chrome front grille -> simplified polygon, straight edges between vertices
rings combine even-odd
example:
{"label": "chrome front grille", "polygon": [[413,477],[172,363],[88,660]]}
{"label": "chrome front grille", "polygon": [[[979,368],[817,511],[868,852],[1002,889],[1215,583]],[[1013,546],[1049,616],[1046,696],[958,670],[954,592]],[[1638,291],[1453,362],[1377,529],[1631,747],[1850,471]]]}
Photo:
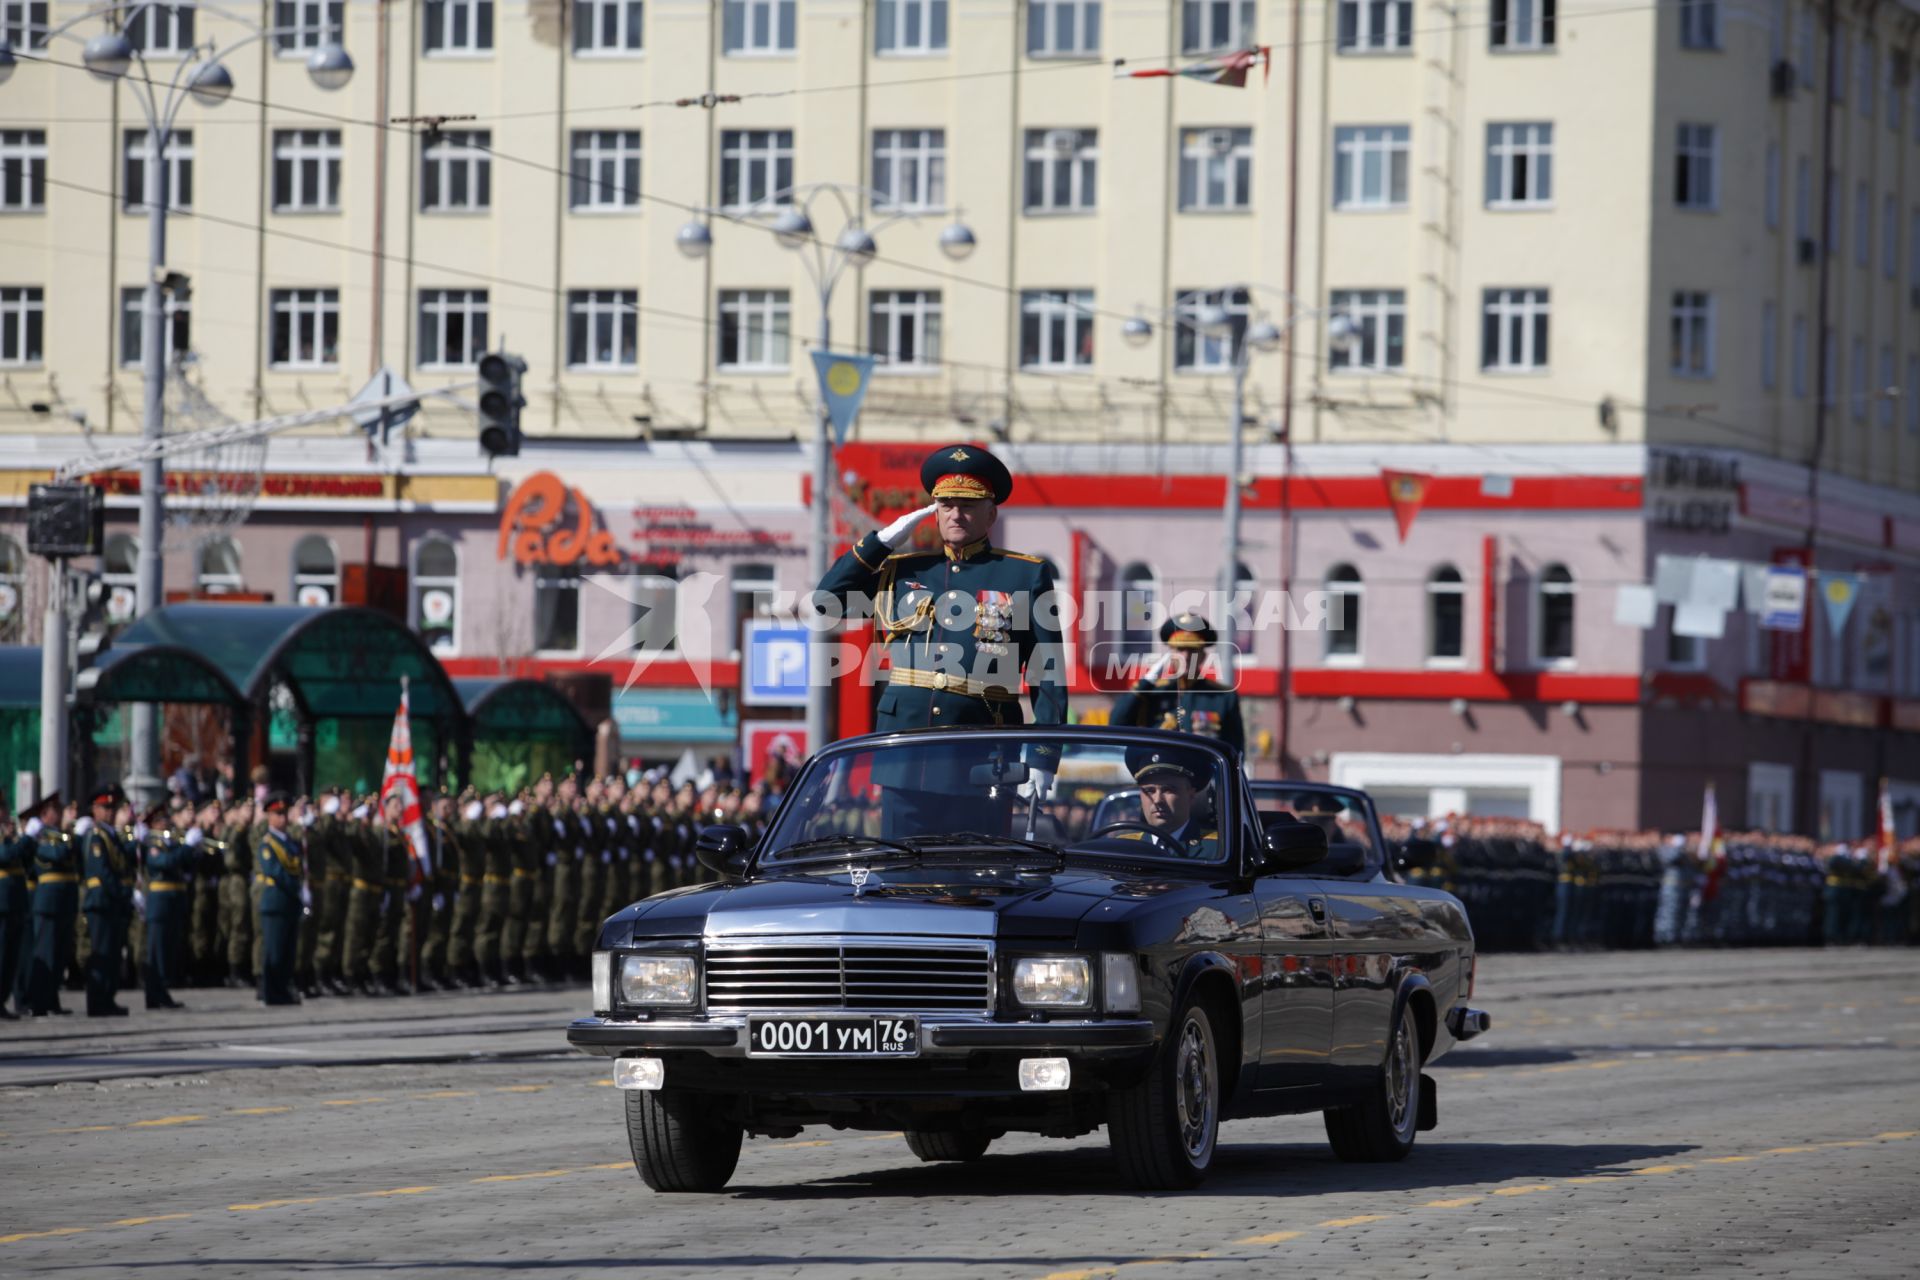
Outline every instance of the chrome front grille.
{"label": "chrome front grille", "polygon": [[861,942],[708,944],[705,977],[707,1007],[712,1010],[906,1010],[991,1012],[993,996],[993,961],[990,946],[978,943],[923,944],[897,941]]}

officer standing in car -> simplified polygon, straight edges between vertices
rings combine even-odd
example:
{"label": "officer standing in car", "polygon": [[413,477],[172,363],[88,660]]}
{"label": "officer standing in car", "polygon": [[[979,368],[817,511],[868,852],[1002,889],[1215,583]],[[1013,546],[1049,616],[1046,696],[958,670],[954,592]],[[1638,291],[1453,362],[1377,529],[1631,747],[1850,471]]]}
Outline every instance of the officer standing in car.
{"label": "officer standing in car", "polygon": [[1112,724],[1174,730],[1222,740],[1242,752],[1245,747],[1245,732],[1238,693],[1206,672],[1207,653],[1217,642],[1216,633],[1203,616],[1190,611],[1165,620],[1159,634],[1168,651],[1155,663],[1155,667],[1115,702],[1109,719]]}

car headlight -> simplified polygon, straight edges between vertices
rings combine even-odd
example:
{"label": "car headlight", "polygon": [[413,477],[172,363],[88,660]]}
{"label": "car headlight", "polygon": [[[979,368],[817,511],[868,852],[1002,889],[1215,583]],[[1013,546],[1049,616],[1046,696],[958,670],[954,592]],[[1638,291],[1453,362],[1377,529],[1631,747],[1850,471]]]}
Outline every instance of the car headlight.
{"label": "car headlight", "polygon": [[619,968],[619,993],[623,1004],[639,1006],[691,1006],[697,1002],[698,972],[695,957],[688,955],[630,955],[622,956]]}
{"label": "car headlight", "polygon": [[1084,1008],[1091,1006],[1091,967],[1087,957],[1029,957],[1016,960],[1013,973],[1013,990],[1016,1001],[1025,1006]]}

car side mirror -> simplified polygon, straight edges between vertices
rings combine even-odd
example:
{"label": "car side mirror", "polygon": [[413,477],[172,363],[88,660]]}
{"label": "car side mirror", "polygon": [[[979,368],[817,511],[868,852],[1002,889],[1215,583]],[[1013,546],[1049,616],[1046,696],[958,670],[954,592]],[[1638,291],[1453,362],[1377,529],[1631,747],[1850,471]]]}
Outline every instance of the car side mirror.
{"label": "car side mirror", "polygon": [[706,827],[700,831],[695,843],[695,854],[701,864],[722,878],[737,879],[743,876],[751,856],[750,837],[742,827],[724,824]]}
{"label": "car side mirror", "polygon": [[1261,870],[1265,874],[1299,871],[1324,861],[1328,855],[1328,844],[1326,832],[1316,825],[1293,818],[1289,815],[1278,815],[1269,821],[1263,834]]}

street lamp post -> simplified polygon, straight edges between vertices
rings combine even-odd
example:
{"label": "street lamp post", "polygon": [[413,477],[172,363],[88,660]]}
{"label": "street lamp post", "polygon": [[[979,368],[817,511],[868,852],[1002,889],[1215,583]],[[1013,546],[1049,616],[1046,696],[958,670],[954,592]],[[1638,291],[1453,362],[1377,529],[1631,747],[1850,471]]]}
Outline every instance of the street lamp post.
{"label": "street lamp post", "polygon": [[[178,114],[189,98],[209,108],[229,99],[235,84],[223,60],[239,49],[289,29],[265,27],[238,13],[202,3],[195,7],[247,29],[248,34],[221,48],[212,39],[184,51],[170,80],[156,81],[144,55],[124,32],[144,11],[156,22],[164,6],[154,0],[130,0],[94,8],[45,31],[47,39],[64,38],[82,42],[82,63],[98,80],[127,83],[146,121],[145,205],[148,222],[148,271],[144,286],[142,326],[143,386],[142,440],[157,444],[165,431],[165,383],[168,359],[165,306],[172,279],[166,269],[168,211],[171,199],[167,158]],[[163,597],[164,462],[156,455],[141,463],[135,617],[157,609]],[[159,790],[157,717],[152,703],[135,703],[132,711],[129,790],[143,802]],[[323,90],[338,90],[351,80],[353,60],[336,40],[314,47],[305,62],[309,76]],[[82,40],[73,30],[85,22],[118,17],[119,27]],[[16,51],[0,40],[0,84],[10,77],[17,61]]]}
{"label": "street lamp post", "polygon": [[[816,289],[818,308],[817,340],[821,351],[831,351],[831,304],[835,288],[848,269],[862,269],[878,255],[877,242],[862,220],[862,203],[877,207],[888,198],[881,192],[849,183],[801,184],[769,196],[749,208],[719,212],[730,221],[746,221],[755,214],[777,209],[770,228],[780,246],[798,252]],[[812,527],[807,568],[810,582],[816,585],[827,575],[831,542],[832,447],[829,412],[823,398],[815,422],[810,509]],[[828,632],[818,626],[810,631],[806,717],[809,751],[818,751],[826,744],[829,730],[831,684],[819,677],[829,669]],[[958,219],[944,228],[937,243],[949,260],[961,261],[971,254],[977,243],[973,231]],[[712,250],[712,236],[707,224],[697,219],[684,224],[676,235],[676,246],[689,258],[701,258]],[[838,207],[842,229],[831,242],[817,233],[813,206],[829,200]],[[874,231],[918,215],[900,212],[877,223]]]}

